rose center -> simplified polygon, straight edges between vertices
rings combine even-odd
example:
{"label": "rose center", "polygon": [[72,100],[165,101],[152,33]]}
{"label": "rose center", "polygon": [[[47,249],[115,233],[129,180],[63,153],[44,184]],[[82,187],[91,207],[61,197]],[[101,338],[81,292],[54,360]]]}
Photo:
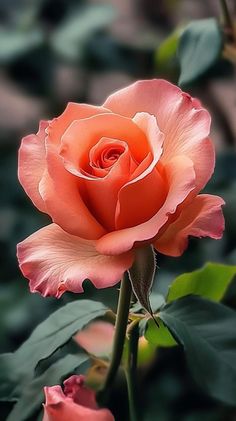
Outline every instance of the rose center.
{"label": "rose center", "polygon": [[124,151],[124,147],[122,148],[112,147],[103,151],[101,155],[100,154],[100,159],[98,160],[97,165],[98,166],[101,168],[105,168],[109,167],[114,164],[115,161],[117,161]]}
{"label": "rose center", "polygon": [[125,151],[127,147],[125,142],[114,139],[102,138],[91,150],[89,155],[90,161],[89,163],[92,168],[108,169],[114,165],[114,164],[120,157]]}

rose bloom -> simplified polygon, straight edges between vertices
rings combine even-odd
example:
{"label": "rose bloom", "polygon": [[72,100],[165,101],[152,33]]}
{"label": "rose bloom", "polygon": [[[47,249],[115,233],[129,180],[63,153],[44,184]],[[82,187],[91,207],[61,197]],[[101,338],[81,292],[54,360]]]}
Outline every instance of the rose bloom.
{"label": "rose bloom", "polygon": [[221,238],[224,224],[221,206],[224,202],[220,197],[199,193],[212,175],[215,163],[214,147],[209,137],[211,117],[200,102],[165,80],[150,80],[137,82],[111,95],[102,106],[69,103],[62,115],[50,121],[41,121],[38,133],[27,136],[22,141],[19,153],[19,179],[26,192],[38,209],[50,215],[54,223],[39,230],[18,245],[18,255],[21,271],[30,281],[31,292],[39,291],[44,296],[51,295],[59,297],[67,290],[75,292],[83,291],[82,282],[88,278],[99,288],[111,286],[118,282],[125,271],[129,269],[134,261],[136,248],[151,243],[158,252],[171,256],[180,256],[186,248],[189,236]]}
{"label": "rose bloom", "polygon": [[44,414],[43,421],[96,421],[115,421],[115,420],[111,412],[107,409],[102,409],[98,408],[95,397],[95,392],[84,385],[84,376],[80,375],[73,375],[64,382],[64,390],[62,390],[61,386],[45,387],[44,390],[46,398],[46,402],[44,406]]}

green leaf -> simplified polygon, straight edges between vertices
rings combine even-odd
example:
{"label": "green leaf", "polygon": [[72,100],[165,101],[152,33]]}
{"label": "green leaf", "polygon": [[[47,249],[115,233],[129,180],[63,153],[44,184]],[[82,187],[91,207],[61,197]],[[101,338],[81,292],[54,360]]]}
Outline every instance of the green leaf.
{"label": "green leaf", "polygon": [[5,353],[0,355],[0,401],[14,401],[18,400],[16,394],[12,393],[13,389],[17,384],[19,380],[19,375],[13,367],[13,354],[11,353]]}
{"label": "green leaf", "polygon": [[154,319],[149,319],[146,325],[145,337],[148,342],[156,346],[169,347],[177,345],[177,344],[175,340],[168,329],[165,326],[162,321],[158,318],[158,323],[159,327],[157,327],[157,326],[153,320]]}
{"label": "green leaf", "polygon": [[163,72],[171,73],[171,74],[175,71],[177,66],[176,67],[177,49],[179,44],[179,40],[183,30],[184,29],[181,28],[177,29],[166,38],[159,46],[155,53],[154,59],[155,61],[155,67],[157,72]]}
{"label": "green leaf", "polygon": [[95,32],[109,24],[113,19],[115,15],[114,8],[110,5],[87,5],[86,7],[75,10],[73,12],[59,27],[54,33],[51,39],[51,44],[55,51],[67,59],[71,60],[80,59],[83,53],[85,45],[88,40]]}
{"label": "green leaf", "polygon": [[[72,302],[62,307],[48,317],[47,319],[37,326],[27,341],[23,343],[15,353],[11,354],[3,354],[0,358],[0,367],[5,366],[5,371],[0,376],[0,393],[1,399],[5,398],[12,399],[17,396],[21,388],[21,383],[33,377],[35,368],[40,361],[50,356],[60,347],[70,340],[75,333],[86,325],[92,320],[100,316],[103,316],[107,308],[99,302],[87,300],[81,300]],[[10,396],[8,395],[11,389]]]}
{"label": "green leaf", "polygon": [[150,302],[150,294],[154,278],[155,270],[156,266],[154,250],[151,246],[146,246],[141,248],[137,248],[135,251],[135,260],[132,266],[129,270],[129,275],[132,285],[133,291],[136,297],[145,310],[149,312],[152,316],[153,313]]}
{"label": "green leaf", "polygon": [[188,296],[167,304],[165,308],[159,313],[159,316],[175,338],[184,348],[189,366],[193,376],[200,386],[213,397],[231,405],[236,405],[236,312],[221,304],[210,301],[197,296]]}
{"label": "green leaf", "polygon": [[236,274],[236,266],[233,266],[215,263],[207,263],[204,267],[198,270],[188,273],[182,274],[175,279],[171,285],[169,289],[167,298],[167,302],[173,301],[179,298],[190,294],[199,295],[214,301],[220,301],[223,297],[230,283]]}
{"label": "green leaf", "polygon": [[222,33],[216,19],[212,18],[192,21],[185,29],[180,39],[178,53],[181,70],[179,80],[179,85],[184,85],[193,81],[204,73],[215,63],[219,56],[221,51],[223,41],[222,40]]}
{"label": "green leaf", "polygon": [[37,47],[42,44],[43,40],[43,34],[40,29],[36,29],[28,31],[14,30],[6,28],[0,28],[0,62],[6,64],[4,63],[8,63],[17,58],[21,55],[27,52],[33,48]]}
{"label": "green leaf", "polygon": [[23,421],[27,419],[37,411],[44,400],[44,394],[43,390],[44,386],[52,386],[60,383],[62,379],[68,376],[69,374],[74,372],[74,370],[80,366],[81,370],[88,360],[88,356],[85,354],[81,354],[75,355],[69,354],[52,365],[40,376],[25,385],[21,396],[11,412],[8,417],[6,421]]}

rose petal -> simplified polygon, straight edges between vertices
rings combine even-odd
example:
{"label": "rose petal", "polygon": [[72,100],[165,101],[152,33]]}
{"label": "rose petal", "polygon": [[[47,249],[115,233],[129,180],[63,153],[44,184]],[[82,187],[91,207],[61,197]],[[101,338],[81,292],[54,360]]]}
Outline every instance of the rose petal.
{"label": "rose petal", "polygon": [[113,94],[105,101],[104,106],[114,112],[132,118],[137,112],[147,112],[156,116],[157,120],[158,126],[165,135],[164,150],[161,160],[165,163],[177,155],[184,155],[189,157],[193,162],[196,175],[196,182],[195,195],[203,188],[211,176],[213,171],[215,162],[214,153],[214,149],[211,141],[207,138],[209,134],[211,118],[208,112],[202,108],[200,102],[165,80],[147,80],[137,82]]}
{"label": "rose petal", "polygon": [[[144,133],[132,120],[113,114],[100,114],[87,119],[73,122],[65,133],[62,140],[63,145],[61,151],[61,155],[64,158],[65,166],[70,173],[84,179],[88,201],[91,205],[96,218],[106,229],[110,231],[115,229],[115,213],[118,193],[120,189],[130,178],[130,173],[133,168],[133,161],[142,161],[149,152],[148,143]],[[128,145],[128,150],[124,153],[105,177],[97,177],[93,174],[93,170],[88,166],[90,159],[89,153],[101,138],[108,138],[112,140],[115,148],[116,140],[122,141]]]}
{"label": "rose petal", "polygon": [[65,230],[73,235],[77,235],[89,239],[99,238],[105,231],[103,227],[99,224],[86,206],[79,181],[65,170],[62,159],[58,154],[58,150],[61,145],[61,140],[62,136],[71,123],[75,120],[89,117],[95,114],[106,113],[110,112],[102,107],[98,107],[85,104],[68,103],[64,112],[58,117],[52,120],[47,130],[48,136],[46,140],[46,157],[47,167],[44,172],[39,188],[40,193],[46,203],[47,213],[52,217],[53,221],[59,225]]}
{"label": "rose petal", "polygon": [[46,135],[45,131],[48,126],[49,122],[45,121],[41,121],[39,126],[39,130],[37,134],[32,134],[27,136],[23,138],[19,151],[18,176],[19,180],[25,191],[32,201],[37,208],[43,212],[46,212],[45,204],[39,192],[39,183],[42,177],[46,165],[45,154],[45,139]]}
{"label": "rose petal", "polygon": [[[142,178],[151,172],[154,167],[158,162],[162,154],[163,150],[164,134],[160,130],[157,124],[156,118],[152,115],[142,112],[143,113],[138,113],[134,116],[133,120],[136,124],[142,131],[144,133],[149,145],[149,153],[152,153],[153,161],[152,159],[152,164],[145,168],[143,166],[140,172],[138,167],[137,169],[132,175],[132,181],[136,181],[137,178],[141,179]],[[142,162],[141,165],[142,166]]]}
{"label": "rose petal", "polygon": [[63,392],[60,386],[55,386],[51,387],[45,387],[44,390],[46,398],[46,402],[44,406],[44,412],[43,421],[95,421],[115,421],[113,416],[111,412],[107,409],[95,409],[91,408],[75,403],[72,398],[66,396]]}
{"label": "rose petal", "polygon": [[[158,170],[157,164],[162,152],[162,147],[164,136],[160,131],[157,125],[155,117],[145,113],[138,113],[134,118],[135,123],[140,127],[145,134],[150,146],[150,150],[152,157],[150,164],[144,169],[142,164],[135,170],[130,181],[123,186],[119,192],[118,199],[118,203],[116,211],[116,229],[121,229],[137,225],[142,223],[154,216],[164,202],[167,194],[167,189],[160,173]],[[139,167],[142,167],[141,172]]]}
{"label": "rose petal", "polygon": [[87,407],[91,409],[97,409],[98,407],[96,400],[95,392],[91,389],[86,386],[85,383],[85,376],[83,375],[72,375],[67,379],[63,382],[64,388],[64,394],[68,397],[72,399],[76,403],[85,407]]}
{"label": "rose petal", "polygon": [[77,343],[89,353],[101,358],[101,357],[110,356],[112,350],[115,328],[111,323],[100,321],[95,321],[90,324],[84,329],[76,334],[74,338]]}
{"label": "rose petal", "polygon": [[221,239],[224,228],[224,219],[221,207],[224,203],[223,199],[217,196],[203,194],[197,196],[192,202],[191,204],[184,208],[177,220],[169,226],[162,236],[154,243],[155,248],[160,252],[166,255],[175,256],[180,256],[184,251],[187,248],[189,236],[202,237],[210,237],[216,239]]}
{"label": "rose petal", "polygon": [[89,161],[89,153],[92,147],[103,137],[120,140],[126,142],[128,145],[132,155],[137,162],[141,162],[149,152],[148,143],[144,134],[132,120],[122,116],[110,113],[111,114],[101,114],[73,122],[63,136],[62,141],[62,146],[60,152],[61,156],[64,158],[65,166],[70,172],[86,179],[94,179],[94,177],[89,177],[88,165]]}
{"label": "rose petal", "polygon": [[58,117],[53,119],[50,124],[47,131],[49,139],[54,145],[60,145],[61,139],[64,133],[73,121],[82,119],[87,118],[91,116],[103,113],[109,113],[109,110],[105,109],[104,107],[85,104],[81,104],[69,102],[66,108],[62,114]]}
{"label": "rose petal", "polygon": [[178,205],[184,201],[184,200],[195,187],[195,174],[192,161],[184,156],[175,156],[165,167],[167,182],[169,189],[165,202],[159,211],[150,220],[135,227],[119,230],[106,234],[102,238],[97,240],[96,244],[96,248],[101,254],[114,255],[123,253],[131,249],[135,243],[141,243],[154,238],[158,233],[161,228],[167,221],[169,215],[174,213]]}
{"label": "rose petal", "polygon": [[64,230],[73,235],[88,239],[93,239],[100,238],[106,231],[92,214],[86,205],[86,199],[83,188],[82,182],[75,176],[70,173],[65,169],[61,158],[53,145],[49,144],[47,146],[47,161],[48,169],[45,171],[39,186],[40,193],[43,198],[47,208],[47,211],[52,218],[54,222],[64,229]]}
{"label": "rose petal", "polygon": [[123,274],[133,263],[133,252],[128,253],[117,256],[107,256],[101,255],[96,251],[94,242],[71,235],[63,231],[57,224],[52,224],[41,229],[22,242],[18,244],[18,258],[21,270],[24,276],[29,279],[31,292],[39,292],[44,296],[54,296],[58,298],[66,291],[79,292],[83,291],[83,281],[88,278],[98,288],[103,288],[115,285],[121,278]]}
{"label": "rose petal", "polygon": [[[124,152],[122,154],[106,174],[99,177],[96,176],[93,181],[85,179],[84,184],[86,187],[86,193],[89,201],[92,205],[94,215],[96,216],[96,220],[100,222],[108,231],[113,231],[115,228],[115,212],[116,210],[118,193],[121,187],[130,179],[130,175],[137,166],[130,153],[128,146],[126,142],[110,139],[109,141],[114,147],[122,144],[124,148]],[[106,146],[108,142],[108,138],[102,138],[94,148],[101,146]]]}

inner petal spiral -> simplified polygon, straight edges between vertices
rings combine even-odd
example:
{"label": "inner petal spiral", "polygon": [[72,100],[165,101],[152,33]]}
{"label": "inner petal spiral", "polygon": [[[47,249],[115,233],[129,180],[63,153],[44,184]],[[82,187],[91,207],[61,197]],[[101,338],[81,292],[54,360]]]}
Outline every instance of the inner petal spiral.
{"label": "inner petal spiral", "polygon": [[89,165],[94,169],[102,169],[109,170],[125,151],[127,151],[127,146],[126,142],[115,139],[108,138],[102,137],[98,143],[92,148],[89,154]]}

